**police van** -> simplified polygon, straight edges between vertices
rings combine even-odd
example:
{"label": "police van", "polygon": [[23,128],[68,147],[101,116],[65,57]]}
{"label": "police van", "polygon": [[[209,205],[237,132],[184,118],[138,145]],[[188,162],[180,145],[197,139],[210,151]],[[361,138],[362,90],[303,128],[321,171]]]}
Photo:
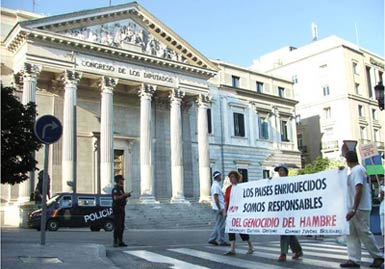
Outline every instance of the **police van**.
{"label": "police van", "polygon": [[[57,193],[52,198],[47,201],[46,226],[49,231],[57,231],[59,227],[90,227],[91,231],[98,231],[103,228],[106,231],[113,231],[113,220],[112,199],[111,195],[105,194],[93,194],[71,193]],[[28,217],[28,227],[40,230],[42,209],[38,209],[30,213]]]}

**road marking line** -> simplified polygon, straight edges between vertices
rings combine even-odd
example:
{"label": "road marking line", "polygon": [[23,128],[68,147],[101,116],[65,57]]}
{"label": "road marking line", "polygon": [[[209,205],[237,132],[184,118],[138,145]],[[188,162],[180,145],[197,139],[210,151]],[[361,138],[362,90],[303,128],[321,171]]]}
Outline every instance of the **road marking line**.
{"label": "road marking line", "polygon": [[[340,268],[339,264],[341,263],[337,262],[332,262],[311,258],[304,256],[306,257],[298,260],[292,260],[289,256],[286,263],[293,265],[296,263],[301,264],[305,264],[318,266],[324,268]],[[258,247],[254,246],[255,252],[250,255],[263,258],[271,259],[276,261],[278,258],[280,251],[278,248],[273,250],[277,253],[276,254],[270,253],[266,253],[267,247],[258,246]],[[206,247],[212,249],[214,249],[219,247]],[[258,252],[258,250],[260,250],[263,252]],[[236,248],[236,252],[238,248]]]}
{"label": "road marking line", "polygon": [[172,258],[158,254],[153,252],[141,250],[137,250],[135,251],[125,251],[123,252],[146,260],[151,262],[162,263],[172,264],[173,265],[169,268],[180,269],[187,269],[185,268],[194,269],[210,269],[210,268],[197,265],[189,263]]}
{"label": "road marking line", "polygon": [[180,248],[176,249],[169,249],[167,250],[195,257],[212,261],[233,266],[235,266],[238,268],[242,268],[253,269],[257,268],[272,269],[287,269],[287,267],[283,267],[266,263],[256,262],[238,258],[225,256],[206,252],[196,250],[192,249],[183,248]]}
{"label": "road marking line", "polygon": [[[335,259],[346,260],[347,258],[347,251],[344,251],[344,255],[330,253],[326,253],[313,251],[306,251],[307,247],[302,247],[304,251],[304,255],[306,259],[313,259],[309,257],[306,255],[311,255],[319,257],[330,258]],[[280,253],[280,249],[279,247],[275,248],[271,247],[261,247],[257,246],[259,247],[255,247],[255,249],[264,250],[269,250],[277,253],[278,256]],[[372,262],[372,260],[373,259],[364,257],[364,258],[360,259],[365,262]],[[313,247],[310,249],[317,250],[324,250],[321,248],[317,248]],[[327,250],[335,252],[335,250],[331,250],[329,249]]]}

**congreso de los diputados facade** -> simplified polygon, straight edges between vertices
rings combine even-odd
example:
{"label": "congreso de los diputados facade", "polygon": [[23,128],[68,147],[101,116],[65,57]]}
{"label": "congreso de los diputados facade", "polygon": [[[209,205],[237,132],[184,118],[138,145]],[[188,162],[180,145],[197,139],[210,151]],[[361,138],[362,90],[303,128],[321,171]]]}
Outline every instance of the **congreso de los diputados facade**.
{"label": "congreso de los diputados facade", "polygon": [[[51,178],[50,193],[75,190],[84,193],[104,193],[113,182],[114,175],[121,174],[125,177],[125,189],[132,192],[134,203],[156,203],[160,202],[185,203],[192,201],[206,202],[210,200],[211,173],[217,170],[225,174],[232,170],[239,170],[246,181],[272,177],[274,165],[284,162],[295,169],[301,167],[301,159],[296,140],[296,119],[293,83],[289,79],[277,77],[222,61],[208,59],[177,34],[139,4],[134,2],[125,4],[46,17],[31,13],[2,8],[1,79],[4,86],[14,86],[22,103],[33,102],[37,103],[38,117],[47,114],[53,115],[61,121],[64,130],[60,140],[50,146],[48,171]],[[27,200],[37,183],[36,174],[30,179],[17,186],[2,186],[2,198],[8,201]],[[43,149],[35,153],[40,168],[43,169]]]}

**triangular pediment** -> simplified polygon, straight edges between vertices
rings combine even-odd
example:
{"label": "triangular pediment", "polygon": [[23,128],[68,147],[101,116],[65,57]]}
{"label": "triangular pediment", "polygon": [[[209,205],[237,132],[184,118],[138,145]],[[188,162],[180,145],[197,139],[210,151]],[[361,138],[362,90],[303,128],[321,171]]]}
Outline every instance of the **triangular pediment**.
{"label": "triangular pediment", "polygon": [[216,66],[170,29],[153,16],[136,2],[132,3],[71,13],[49,17],[39,19],[20,23],[21,27],[34,31],[45,32],[97,45],[101,45],[121,50],[130,51],[173,61],[211,70],[217,70]]}

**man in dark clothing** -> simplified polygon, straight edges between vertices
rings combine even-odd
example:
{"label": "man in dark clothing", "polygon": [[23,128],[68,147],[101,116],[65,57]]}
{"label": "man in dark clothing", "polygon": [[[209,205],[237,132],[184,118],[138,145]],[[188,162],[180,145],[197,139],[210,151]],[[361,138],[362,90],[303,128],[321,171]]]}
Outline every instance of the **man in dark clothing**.
{"label": "man in dark clothing", "polygon": [[[42,203],[43,193],[43,186],[44,170],[41,170],[38,175],[38,181],[37,185],[35,189],[34,196],[35,203],[38,204]],[[47,190],[47,194],[49,200],[50,198],[50,176],[48,175]]]}
{"label": "man in dark clothing", "polygon": [[112,198],[113,202],[112,205],[114,217],[114,231],[113,235],[114,237],[114,247],[123,247],[127,246],[123,241],[123,236],[125,216],[125,212],[126,198],[130,197],[132,193],[125,193],[123,188],[124,184],[124,177],[121,175],[116,175],[114,179],[116,184],[112,190]]}

